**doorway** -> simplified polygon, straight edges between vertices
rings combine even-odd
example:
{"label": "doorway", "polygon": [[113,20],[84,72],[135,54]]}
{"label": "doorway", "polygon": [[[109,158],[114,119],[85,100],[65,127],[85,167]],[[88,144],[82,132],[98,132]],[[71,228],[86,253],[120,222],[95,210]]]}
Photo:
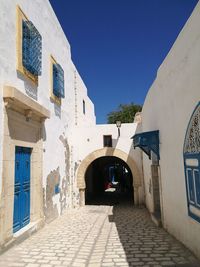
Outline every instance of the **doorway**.
{"label": "doorway", "polygon": [[30,222],[30,164],[31,152],[31,148],[15,146],[15,173],[14,194],[14,203],[13,224],[13,231],[14,233],[21,229],[22,228]]}
{"label": "doorway", "polygon": [[121,203],[128,203],[134,204],[133,185],[133,179],[131,171],[128,165],[124,161],[119,158],[112,156],[106,156],[95,159],[88,167],[85,176],[86,187],[85,194],[85,205],[115,205]]}

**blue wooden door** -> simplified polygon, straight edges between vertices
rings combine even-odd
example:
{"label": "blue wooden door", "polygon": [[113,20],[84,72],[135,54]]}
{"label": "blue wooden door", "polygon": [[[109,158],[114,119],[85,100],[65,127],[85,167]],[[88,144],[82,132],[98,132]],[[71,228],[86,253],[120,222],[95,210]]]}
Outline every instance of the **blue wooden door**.
{"label": "blue wooden door", "polygon": [[13,225],[13,231],[15,232],[19,230],[30,222],[30,162],[31,150],[30,148],[20,147],[16,146],[15,151],[15,175],[14,196],[14,204]]}

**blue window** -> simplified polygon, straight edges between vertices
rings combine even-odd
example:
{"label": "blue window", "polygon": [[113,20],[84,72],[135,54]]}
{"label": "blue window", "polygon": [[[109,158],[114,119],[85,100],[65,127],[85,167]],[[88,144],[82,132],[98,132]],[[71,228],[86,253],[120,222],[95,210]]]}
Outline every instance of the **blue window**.
{"label": "blue window", "polygon": [[189,202],[193,204],[195,203],[195,188],[194,181],[193,170],[189,168],[187,170],[187,178],[188,190]]}
{"label": "blue window", "polygon": [[53,93],[56,97],[60,98],[64,98],[65,97],[64,82],[64,72],[62,68],[59,64],[53,64]]}
{"label": "blue window", "polygon": [[184,147],[184,159],[185,171],[186,183],[186,187],[188,206],[188,213],[191,217],[199,222],[200,222],[200,120],[199,122],[200,116],[200,102],[195,109],[192,115],[189,123],[188,126],[185,138]]}
{"label": "blue window", "polygon": [[196,190],[195,194],[196,192],[196,203],[200,208],[200,174],[198,170],[194,170],[195,187],[196,188],[195,192]]}
{"label": "blue window", "polygon": [[24,67],[32,74],[36,76],[37,76],[41,75],[42,65],[42,38],[41,36],[31,21],[24,21],[23,19],[22,24],[23,22],[22,29],[23,33],[22,38],[22,62]]}

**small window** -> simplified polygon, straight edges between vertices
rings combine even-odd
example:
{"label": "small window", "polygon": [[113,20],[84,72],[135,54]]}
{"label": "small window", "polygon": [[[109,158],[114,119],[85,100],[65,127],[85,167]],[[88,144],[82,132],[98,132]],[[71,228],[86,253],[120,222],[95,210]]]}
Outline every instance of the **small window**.
{"label": "small window", "polygon": [[51,86],[51,93],[50,97],[53,102],[59,105],[61,105],[61,98],[63,98],[65,97],[64,80],[64,72],[62,68],[56,61],[53,56],[50,56],[50,68]]}
{"label": "small window", "polygon": [[191,204],[195,204],[195,190],[194,181],[193,170],[190,168],[188,168],[187,171],[187,179],[188,191],[189,201]]}
{"label": "small window", "polygon": [[60,98],[64,98],[65,97],[64,86],[64,72],[62,68],[59,64],[55,64],[54,62],[53,67],[53,93],[56,97]]}
{"label": "small window", "polygon": [[112,147],[112,135],[104,135],[103,138],[104,147]]}
{"label": "small window", "polygon": [[84,115],[86,110],[85,109],[85,101],[83,99],[83,113]]}

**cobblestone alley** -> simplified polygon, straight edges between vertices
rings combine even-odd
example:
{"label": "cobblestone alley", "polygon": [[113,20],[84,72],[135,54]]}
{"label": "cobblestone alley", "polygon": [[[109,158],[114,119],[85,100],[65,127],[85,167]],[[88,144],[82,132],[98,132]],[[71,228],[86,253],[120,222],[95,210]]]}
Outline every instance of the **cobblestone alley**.
{"label": "cobblestone alley", "polygon": [[104,206],[93,205],[73,210],[66,211],[64,215],[48,225],[25,241],[9,250],[0,256],[0,267],[13,266],[42,267],[65,266],[79,267],[86,266],[94,267],[103,266],[107,267],[112,266],[196,266],[200,266],[198,263],[194,264],[195,258],[188,250],[161,228],[157,228],[151,221],[148,213],[145,208],[134,208],[128,205]]}

